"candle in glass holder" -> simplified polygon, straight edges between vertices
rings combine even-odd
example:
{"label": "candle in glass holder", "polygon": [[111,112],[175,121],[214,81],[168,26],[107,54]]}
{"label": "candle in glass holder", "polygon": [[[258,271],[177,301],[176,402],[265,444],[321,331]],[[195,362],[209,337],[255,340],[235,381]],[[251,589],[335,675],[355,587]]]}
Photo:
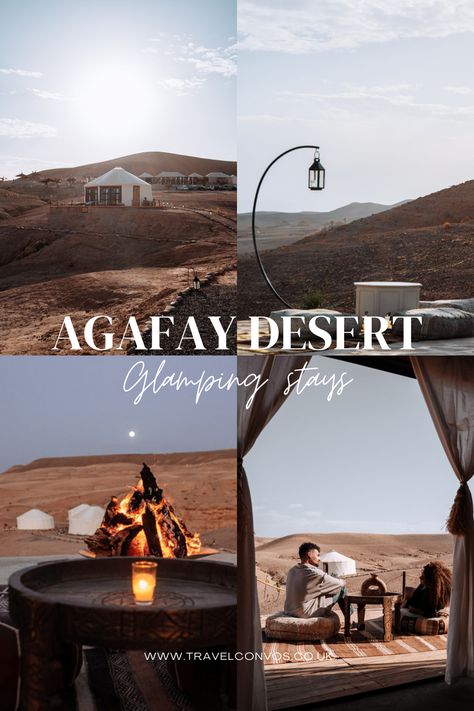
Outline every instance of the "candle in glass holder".
{"label": "candle in glass holder", "polygon": [[156,579],[157,563],[150,561],[137,561],[132,563],[132,587],[135,603],[141,605],[151,605],[153,601]]}

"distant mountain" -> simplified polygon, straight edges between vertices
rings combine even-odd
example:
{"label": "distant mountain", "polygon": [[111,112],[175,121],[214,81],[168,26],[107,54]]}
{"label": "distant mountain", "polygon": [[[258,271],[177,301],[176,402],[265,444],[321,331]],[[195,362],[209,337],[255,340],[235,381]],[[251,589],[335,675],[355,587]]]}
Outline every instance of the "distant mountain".
{"label": "distant mountain", "polygon": [[[371,202],[367,203],[354,202],[331,211],[323,212],[298,212],[294,213],[280,212],[258,212],[256,219],[257,233],[259,240],[259,246],[262,251],[293,243],[314,232],[323,228],[346,223],[390,210],[394,207],[404,204],[403,202],[392,205],[385,205]],[[251,233],[251,213],[241,213],[238,217],[238,248],[240,254],[245,254],[252,250]]]}
{"label": "distant mountain", "polygon": [[[196,172],[204,175],[213,171],[221,171],[228,174],[235,174],[237,169],[235,161],[228,161],[190,156],[164,152],[155,151],[141,153],[118,157],[110,160],[73,167],[59,168],[41,171],[35,175],[39,179],[47,177],[65,179],[72,176],[78,179],[85,177],[97,177],[117,166],[120,166],[136,175],[146,172],[155,175],[162,171],[177,171],[187,174]],[[18,179],[15,183],[19,182],[25,179]]]}

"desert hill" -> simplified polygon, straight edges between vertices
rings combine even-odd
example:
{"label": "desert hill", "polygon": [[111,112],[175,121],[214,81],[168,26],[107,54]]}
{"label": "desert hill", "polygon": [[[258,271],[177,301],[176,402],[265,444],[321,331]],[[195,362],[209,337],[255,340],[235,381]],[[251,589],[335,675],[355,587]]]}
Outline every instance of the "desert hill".
{"label": "desert hill", "polygon": [[[120,166],[136,175],[147,172],[155,176],[162,171],[179,171],[186,175],[195,172],[205,175],[210,172],[219,171],[229,174],[236,174],[236,162],[232,161],[204,158],[157,151],[151,151],[114,158],[110,160],[87,164],[79,166],[50,169],[37,172],[35,177],[39,179],[49,177],[64,180],[71,176],[79,180],[85,177],[97,177],[107,172],[115,167]],[[16,185],[29,178],[14,181]]]}
{"label": "desert hill", "polygon": [[[422,283],[421,298],[425,300],[471,297],[474,275],[474,180],[417,199],[363,219],[312,234],[297,242],[265,253],[264,265],[276,288],[286,300],[296,306],[302,305],[306,295],[316,290],[320,292],[322,306],[352,313],[355,306],[354,282],[370,280],[417,281]],[[239,262],[239,318],[245,318],[250,315],[267,314],[273,309],[283,308],[262,281],[254,257],[240,257]]]}
{"label": "desert hill", "polygon": [[[310,212],[306,211],[293,213],[281,212],[258,212],[256,218],[256,225],[260,251],[264,251],[295,242],[307,235],[320,229],[340,223],[346,223],[391,209],[396,205],[385,205],[371,202],[367,203],[354,202],[328,212]],[[251,230],[251,213],[240,213],[238,217],[238,254],[247,254],[253,250]]]}
{"label": "desert hill", "polygon": [[2,314],[0,337],[3,353],[49,353],[54,344],[65,313],[69,314],[81,327],[92,314],[105,313],[124,326],[130,315],[134,314],[143,325],[150,315],[158,315],[175,299],[176,295],[190,286],[190,275],[195,271],[201,277],[236,262],[235,218],[236,193],[211,191],[197,193],[166,193],[166,207],[152,210],[132,207],[95,208],[83,213],[80,206],[36,207],[17,217],[0,220],[0,307]]}
{"label": "desert hill", "polygon": [[38,553],[77,552],[78,542],[58,533],[46,532],[15,531],[16,516],[32,508],[39,508],[54,516],[56,525],[61,530],[66,526],[68,510],[81,503],[105,506],[113,495],[123,497],[136,482],[143,462],[148,463],[155,475],[158,483],[191,530],[199,532],[207,545],[235,550],[236,502],[236,474],[235,453],[232,449],[212,452],[194,452],[159,454],[137,454],[47,458],[11,468],[0,475],[0,525],[4,530],[0,544],[0,555],[24,555]]}

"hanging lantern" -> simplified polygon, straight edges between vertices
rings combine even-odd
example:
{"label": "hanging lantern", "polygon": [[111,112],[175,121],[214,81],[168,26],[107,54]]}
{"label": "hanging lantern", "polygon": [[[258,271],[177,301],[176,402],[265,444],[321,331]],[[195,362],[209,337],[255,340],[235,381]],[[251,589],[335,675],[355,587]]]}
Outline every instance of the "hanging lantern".
{"label": "hanging lantern", "polygon": [[193,288],[196,289],[200,289],[201,285],[201,283],[199,277],[196,275],[195,274],[193,281]]}
{"label": "hanging lantern", "polygon": [[319,147],[315,151],[314,158],[313,162],[309,169],[308,178],[308,186],[310,190],[320,190],[324,189],[325,185],[325,170],[321,163],[320,164]]}

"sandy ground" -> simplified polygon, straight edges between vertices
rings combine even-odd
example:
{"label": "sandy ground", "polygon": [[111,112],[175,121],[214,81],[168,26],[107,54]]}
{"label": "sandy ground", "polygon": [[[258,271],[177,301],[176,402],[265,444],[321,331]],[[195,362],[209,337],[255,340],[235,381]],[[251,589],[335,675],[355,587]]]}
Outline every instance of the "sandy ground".
{"label": "sandy ground", "polygon": [[349,533],[336,533],[328,534],[308,533],[291,535],[276,539],[256,538],[256,552],[259,601],[262,614],[269,614],[283,608],[287,570],[298,562],[297,549],[303,541],[312,541],[320,545],[322,554],[333,549],[356,560],[357,575],[345,577],[349,592],[359,593],[361,584],[373,571],[386,583],[390,591],[401,592],[402,586],[402,572],[406,571],[406,584],[411,586],[418,585],[421,568],[431,560],[440,560],[451,567],[453,544],[452,537],[448,534],[420,535],[392,535]]}
{"label": "sandy ground", "polygon": [[[65,314],[71,316],[78,332],[82,336],[83,326],[90,316],[105,314],[112,317],[118,346],[129,315],[134,315],[142,328],[147,324],[149,316],[158,314],[173,301],[177,293],[189,287],[194,271],[200,276],[236,261],[235,211],[236,193],[165,194],[169,205],[166,209],[114,208],[93,208],[86,214],[77,207],[50,208],[46,205],[0,223],[0,308],[2,312],[0,331],[1,353],[6,354],[51,354]],[[70,354],[70,343],[60,343],[60,354]],[[93,352],[80,337],[85,353]],[[180,204],[172,204],[171,196]]]}
{"label": "sandy ground", "polygon": [[[142,462],[146,462],[154,473],[158,483],[190,530],[199,533],[205,546],[232,551],[236,550],[236,477],[235,452],[231,450],[223,451],[167,454],[110,455],[85,457],[69,457],[37,460],[29,464],[12,468],[0,474],[0,556],[25,556],[76,553],[85,546],[81,536],[72,536],[67,533],[67,511],[80,503],[106,506],[113,494],[122,497],[137,480]],[[54,516],[56,528],[50,531],[16,531],[16,516],[32,508],[38,508]]]}

